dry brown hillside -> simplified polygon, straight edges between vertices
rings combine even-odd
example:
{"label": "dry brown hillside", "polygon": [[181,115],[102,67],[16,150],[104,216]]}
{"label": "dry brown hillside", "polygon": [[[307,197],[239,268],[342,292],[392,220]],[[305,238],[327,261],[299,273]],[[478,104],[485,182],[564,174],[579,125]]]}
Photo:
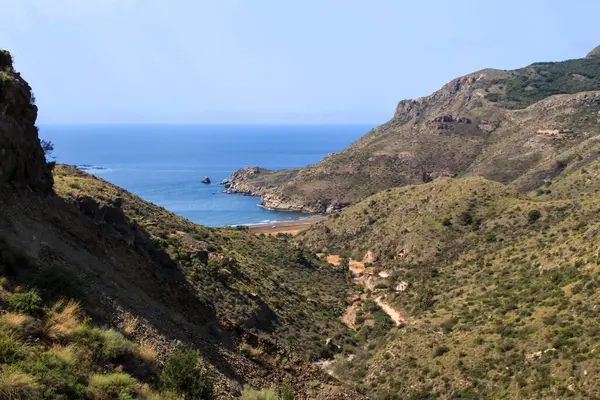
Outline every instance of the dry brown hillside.
{"label": "dry brown hillside", "polygon": [[[422,183],[441,176],[453,177],[475,175],[505,183],[517,180],[550,160],[559,160],[572,148],[599,135],[600,87],[600,57],[590,56],[586,58],[553,63],[538,63],[513,71],[486,69],[455,79],[430,96],[400,102],[392,119],[369,132],[342,152],[327,157],[317,164],[296,170],[270,171],[257,168],[241,169],[232,175],[229,191],[262,196],[262,204],[269,208],[299,210],[313,212],[331,212],[385,188]],[[543,182],[532,175],[523,190],[541,186]]]}

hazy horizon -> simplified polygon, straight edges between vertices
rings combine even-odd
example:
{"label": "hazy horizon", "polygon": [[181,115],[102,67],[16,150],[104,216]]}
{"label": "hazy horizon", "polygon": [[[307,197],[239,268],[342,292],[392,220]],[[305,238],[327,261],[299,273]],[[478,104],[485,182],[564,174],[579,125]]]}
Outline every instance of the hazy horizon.
{"label": "hazy horizon", "polygon": [[56,0],[0,0],[4,16],[0,31],[0,46],[12,52],[16,68],[33,88],[40,109],[39,124],[172,124],[257,125],[380,124],[390,119],[399,100],[429,95],[452,79],[485,68],[514,69],[539,61],[555,61],[582,57],[600,42],[600,29],[595,20],[600,11],[600,2],[582,1],[575,5],[553,0],[486,2],[437,0],[418,4],[385,0],[374,2],[309,0],[301,3],[233,0],[225,2],[178,0],[167,3],[156,0]]}

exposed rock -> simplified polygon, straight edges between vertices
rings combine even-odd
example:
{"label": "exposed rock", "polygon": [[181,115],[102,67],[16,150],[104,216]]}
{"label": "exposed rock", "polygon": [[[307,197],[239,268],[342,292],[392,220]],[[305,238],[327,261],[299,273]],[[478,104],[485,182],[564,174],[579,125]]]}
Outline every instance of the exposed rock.
{"label": "exposed rock", "polygon": [[115,196],[111,201],[112,205],[115,207],[120,209],[122,206],[122,198],[118,196]]}
{"label": "exposed rock", "polygon": [[433,122],[453,122],[454,120],[452,115],[443,115],[441,116],[435,117],[433,120]]}
{"label": "exposed rock", "polygon": [[99,214],[100,206],[95,200],[90,197],[86,196],[80,196],[75,200],[77,206],[83,213],[83,214],[92,218],[96,218]]}
{"label": "exposed rock", "polygon": [[0,120],[0,187],[7,183],[17,186],[27,186],[31,189],[45,193],[51,193],[53,181],[51,172],[44,155],[35,125],[38,110],[34,103],[31,87],[13,70],[11,53],[0,50]]}
{"label": "exposed rock", "polygon": [[396,286],[395,289],[395,291],[399,292],[403,292],[407,290],[409,285],[408,282],[404,281],[399,281]]}
{"label": "exposed rock", "polygon": [[223,185],[226,189],[230,188],[231,184],[230,180],[226,178],[221,181],[220,185]]}
{"label": "exposed rock", "polygon": [[191,260],[197,260],[202,264],[207,264],[209,259],[209,252],[206,250],[199,250],[191,252],[188,254]]}
{"label": "exposed rock", "polygon": [[210,178],[208,176],[204,176],[203,180],[201,182],[205,184],[210,184],[211,182]]}

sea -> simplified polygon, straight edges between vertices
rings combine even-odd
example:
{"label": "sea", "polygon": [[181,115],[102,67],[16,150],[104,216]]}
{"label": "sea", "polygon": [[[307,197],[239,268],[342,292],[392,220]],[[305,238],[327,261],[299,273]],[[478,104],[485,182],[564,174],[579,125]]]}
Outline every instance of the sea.
{"label": "sea", "polygon": [[[318,162],[330,152],[339,152],[374,127],[369,125],[151,125],[54,125],[40,125],[40,137],[52,141],[54,145],[53,156],[57,162],[81,166],[89,172],[194,222],[213,227],[232,225],[265,224],[303,219],[311,216],[303,213],[268,210],[259,206],[259,197],[225,194],[224,189],[219,183],[237,169],[246,166],[259,166],[271,169],[302,167]],[[207,185],[202,183],[203,176],[208,176],[213,183]]]}

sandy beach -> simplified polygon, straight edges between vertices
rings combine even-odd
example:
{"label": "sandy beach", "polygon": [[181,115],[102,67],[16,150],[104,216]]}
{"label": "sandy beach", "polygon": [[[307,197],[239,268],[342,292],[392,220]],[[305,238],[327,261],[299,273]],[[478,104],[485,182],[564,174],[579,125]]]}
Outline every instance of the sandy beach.
{"label": "sandy beach", "polygon": [[301,231],[306,229],[316,223],[320,221],[325,217],[319,216],[313,218],[295,221],[281,222],[269,224],[250,225],[248,230],[257,234],[275,235],[279,233],[284,233],[294,235]]}

